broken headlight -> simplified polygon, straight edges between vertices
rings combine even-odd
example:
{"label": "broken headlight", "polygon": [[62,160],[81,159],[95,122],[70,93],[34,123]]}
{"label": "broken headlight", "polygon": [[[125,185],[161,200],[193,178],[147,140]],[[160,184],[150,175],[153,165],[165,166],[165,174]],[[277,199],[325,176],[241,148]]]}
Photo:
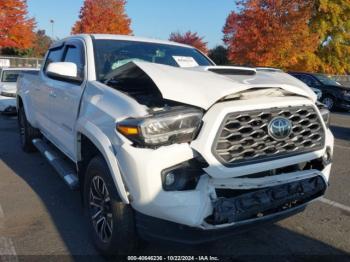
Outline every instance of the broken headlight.
{"label": "broken headlight", "polygon": [[150,116],[142,118],[130,118],[120,122],[117,125],[117,130],[132,141],[138,146],[153,147],[178,143],[184,143],[192,141],[197,134],[200,127],[203,114],[201,110],[193,108],[181,107],[175,107],[170,109],[160,111],[152,113]]}

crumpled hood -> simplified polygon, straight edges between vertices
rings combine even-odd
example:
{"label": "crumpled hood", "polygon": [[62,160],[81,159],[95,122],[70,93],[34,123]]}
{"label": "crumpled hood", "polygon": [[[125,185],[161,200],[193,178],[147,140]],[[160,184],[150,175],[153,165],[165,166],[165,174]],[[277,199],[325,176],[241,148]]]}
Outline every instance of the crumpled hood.
{"label": "crumpled hood", "polygon": [[164,65],[146,62],[132,61],[125,66],[129,68],[138,67],[150,77],[158,88],[164,98],[200,107],[206,110],[218,101],[228,96],[242,92],[251,89],[265,89],[269,88],[282,89],[290,93],[306,97],[316,102],[317,98],[314,92],[308,87],[300,81],[285,73],[275,72],[258,72],[254,75],[221,75],[208,71],[208,67],[184,68],[180,68]]}

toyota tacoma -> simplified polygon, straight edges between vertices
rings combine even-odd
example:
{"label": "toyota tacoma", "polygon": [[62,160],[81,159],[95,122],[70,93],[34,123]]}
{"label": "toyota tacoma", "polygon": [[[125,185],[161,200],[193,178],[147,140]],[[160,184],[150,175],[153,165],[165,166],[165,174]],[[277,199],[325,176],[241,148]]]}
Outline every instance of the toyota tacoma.
{"label": "toyota tacoma", "polygon": [[139,239],[161,239],[187,243],[202,243],[232,234],[241,229],[284,218],[303,210],[308,203],[324,195],[328,185],[333,153],[333,136],[329,128],[329,112],[322,104],[318,104],[315,93],[302,82],[283,72],[258,70],[249,67],[217,66],[201,52],[189,46],[171,42],[127,36],[103,35],[73,35],[53,44],[38,75],[23,74],[18,81],[17,106],[21,146],[25,152],[39,151],[44,155],[70,188],[80,190],[93,240],[98,250],[104,254],[127,253],[135,248]]}

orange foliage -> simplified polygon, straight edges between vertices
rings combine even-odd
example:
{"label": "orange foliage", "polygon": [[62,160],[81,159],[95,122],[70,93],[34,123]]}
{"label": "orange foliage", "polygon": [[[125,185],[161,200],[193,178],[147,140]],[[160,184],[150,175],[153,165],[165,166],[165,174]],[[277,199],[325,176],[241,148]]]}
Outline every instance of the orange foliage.
{"label": "orange foliage", "polygon": [[117,34],[128,35],[133,33],[130,27],[131,21],[125,12],[126,0],[85,0],[85,1],[80,11],[79,20],[75,24],[72,29],[72,34],[87,33],[96,33]]}
{"label": "orange foliage", "polygon": [[13,48],[26,49],[32,47],[33,41],[35,39],[35,35],[33,31],[35,26],[35,20],[32,18],[28,18],[28,14],[26,0],[0,0],[0,48],[7,47]]}
{"label": "orange foliage", "polygon": [[315,53],[315,51],[319,45],[319,39],[318,35],[311,32],[308,25],[312,10],[312,1],[298,0],[245,0],[238,3],[240,11],[231,13],[228,17],[223,30],[224,34],[224,41],[228,47],[228,55],[230,60],[235,63],[258,66],[270,66],[298,70],[314,70],[320,62]]}
{"label": "orange foliage", "polygon": [[200,37],[197,33],[193,33],[190,31],[189,31],[184,34],[178,33],[180,32],[175,33],[171,33],[169,40],[172,41],[184,44],[190,45],[198,49],[204,53],[206,54],[208,53],[207,42],[205,42],[203,41],[204,37]]}

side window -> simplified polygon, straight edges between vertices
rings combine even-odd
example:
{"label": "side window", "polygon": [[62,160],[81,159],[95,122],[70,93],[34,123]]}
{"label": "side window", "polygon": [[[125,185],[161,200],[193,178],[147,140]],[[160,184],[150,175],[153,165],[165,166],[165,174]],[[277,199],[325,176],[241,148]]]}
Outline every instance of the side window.
{"label": "side window", "polygon": [[63,50],[63,49],[61,46],[60,48],[52,49],[50,50],[46,60],[44,68],[44,72],[46,72],[46,70],[49,64],[55,62],[60,62],[62,58]]}
{"label": "side window", "polygon": [[300,75],[296,78],[298,78],[302,81],[307,85],[311,87],[314,86],[315,86],[315,82],[316,82],[312,77],[305,75]]}
{"label": "side window", "polygon": [[84,77],[84,67],[85,63],[83,53],[81,49],[77,47],[72,45],[68,45],[66,51],[65,55],[64,62],[71,62],[77,65],[79,77],[83,79]]}

